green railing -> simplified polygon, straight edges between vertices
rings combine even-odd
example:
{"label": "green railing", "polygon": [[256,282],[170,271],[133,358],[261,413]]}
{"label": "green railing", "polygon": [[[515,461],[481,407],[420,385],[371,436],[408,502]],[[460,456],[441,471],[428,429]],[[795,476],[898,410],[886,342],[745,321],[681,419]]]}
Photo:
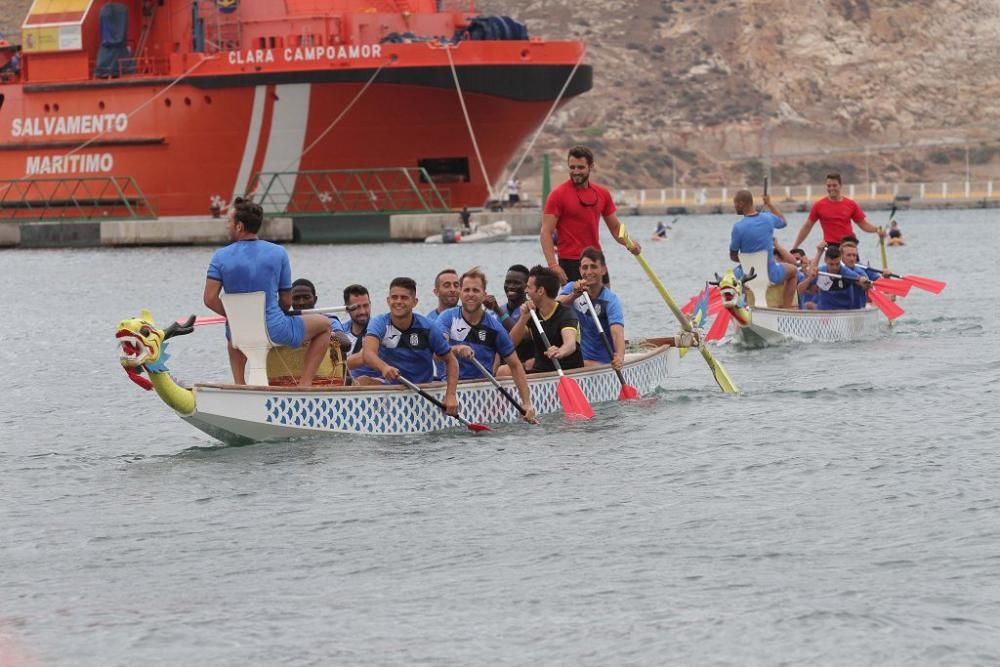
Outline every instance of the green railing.
{"label": "green railing", "polygon": [[102,219],[150,219],[156,216],[149,202],[131,176],[106,176],[99,177],[50,178],[46,179],[0,179],[0,221],[21,220],[55,220],[62,221]]}
{"label": "green railing", "polygon": [[439,189],[424,168],[380,168],[376,169],[324,170],[288,172],[264,172],[256,174],[251,183],[250,191],[267,213],[294,216],[325,215],[342,213],[439,212],[449,210],[450,193],[445,189]]}

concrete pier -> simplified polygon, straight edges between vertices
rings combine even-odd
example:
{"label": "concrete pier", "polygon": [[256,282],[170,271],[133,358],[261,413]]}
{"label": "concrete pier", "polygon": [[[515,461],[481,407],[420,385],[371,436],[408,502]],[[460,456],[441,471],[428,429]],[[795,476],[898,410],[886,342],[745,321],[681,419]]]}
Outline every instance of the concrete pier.
{"label": "concrete pier", "polygon": [[[36,248],[157,246],[170,245],[223,245],[228,242],[224,220],[205,216],[188,216],[141,220],[29,221],[0,221],[0,247]],[[440,214],[354,214],[266,219],[260,237],[279,243],[316,243],[421,242],[428,236],[440,233],[444,226],[458,226],[459,220],[457,212]],[[483,224],[504,220],[511,224],[514,235],[537,234],[540,227],[541,213],[537,208],[499,212],[473,211],[471,221]]]}

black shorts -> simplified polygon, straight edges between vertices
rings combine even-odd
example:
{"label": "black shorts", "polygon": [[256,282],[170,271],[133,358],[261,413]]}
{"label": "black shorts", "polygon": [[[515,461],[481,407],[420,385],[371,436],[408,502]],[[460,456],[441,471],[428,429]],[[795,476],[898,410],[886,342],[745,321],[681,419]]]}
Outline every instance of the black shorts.
{"label": "black shorts", "polygon": [[[575,260],[562,258],[559,258],[558,263],[565,273],[569,281],[581,280],[580,269],[580,259]],[[610,285],[609,271],[603,277],[603,285]]]}

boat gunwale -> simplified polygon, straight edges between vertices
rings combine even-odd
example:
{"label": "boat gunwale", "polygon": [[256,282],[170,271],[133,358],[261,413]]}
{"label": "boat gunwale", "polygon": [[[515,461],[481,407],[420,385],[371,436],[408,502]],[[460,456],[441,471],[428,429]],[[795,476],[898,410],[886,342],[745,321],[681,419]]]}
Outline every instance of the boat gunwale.
{"label": "boat gunwale", "polygon": [[[406,392],[411,390],[400,384],[378,385],[325,385],[305,387],[261,385],[239,385],[228,383],[195,383],[190,387],[191,391],[204,389],[241,392],[307,394],[320,393],[377,393],[389,391],[399,391]],[[671,338],[655,338],[639,341],[638,346],[650,341],[657,341],[654,348],[633,354],[633,358],[627,359],[623,367],[633,366],[647,361],[652,358],[669,350],[674,346]],[[588,375],[608,372],[612,370],[610,363],[596,366],[587,366],[565,371],[565,375],[581,377]],[[458,388],[477,388],[491,384],[485,378],[458,381]],[[528,382],[549,380],[558,377],[557,371],[528,374]],[[444,382],[433,382],[416,385],[428,389],[442,389],[446,386]],[[499,378],[501,383],[512,383],[512,377]]]}
{"label": "boat gunwale", "polygon": [[761,312],[769,314],[784,315],[800,315],[806,317],[845,317],[859,315],[867,315],[872,312],[879,312],[878,309],[868,305],[863,308],[842,309],[828,310],[813,310],[791,309],[749,306],[748,308],[751,313],[756,312]]}

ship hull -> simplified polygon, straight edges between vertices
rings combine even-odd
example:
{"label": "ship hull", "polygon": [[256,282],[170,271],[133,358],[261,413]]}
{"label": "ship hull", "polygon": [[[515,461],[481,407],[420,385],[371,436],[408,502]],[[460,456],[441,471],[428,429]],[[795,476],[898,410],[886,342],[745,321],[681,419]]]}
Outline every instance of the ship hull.
{"label": "ship hull", "polygon": [[[214,197],[228,200],[253,188],[255,174],[340,169],[416,168],[425,160],[444,160],[462,164],[466,173],[436,183],[448,207],[481,206],[489,196],[449,67],[417,67],[384,71],[364,90],[375,69],[357,69],[225,74],[187,78],[168,89],[171,79],[6,85],[0,115],[0,179],[68,179],[119,176],[130,176],[158,216],[206,214]],[[490,183],[496,182],[522,142],[540,125],[574,68],[563,65],[502,65],[459,68],[464,100]],[[282,180],[286,195],[273,201],[271,213],[323,211],[321,190],[291,174]],[[577,70],[561,101],[590,89],[592,70],[584,65]]]}

